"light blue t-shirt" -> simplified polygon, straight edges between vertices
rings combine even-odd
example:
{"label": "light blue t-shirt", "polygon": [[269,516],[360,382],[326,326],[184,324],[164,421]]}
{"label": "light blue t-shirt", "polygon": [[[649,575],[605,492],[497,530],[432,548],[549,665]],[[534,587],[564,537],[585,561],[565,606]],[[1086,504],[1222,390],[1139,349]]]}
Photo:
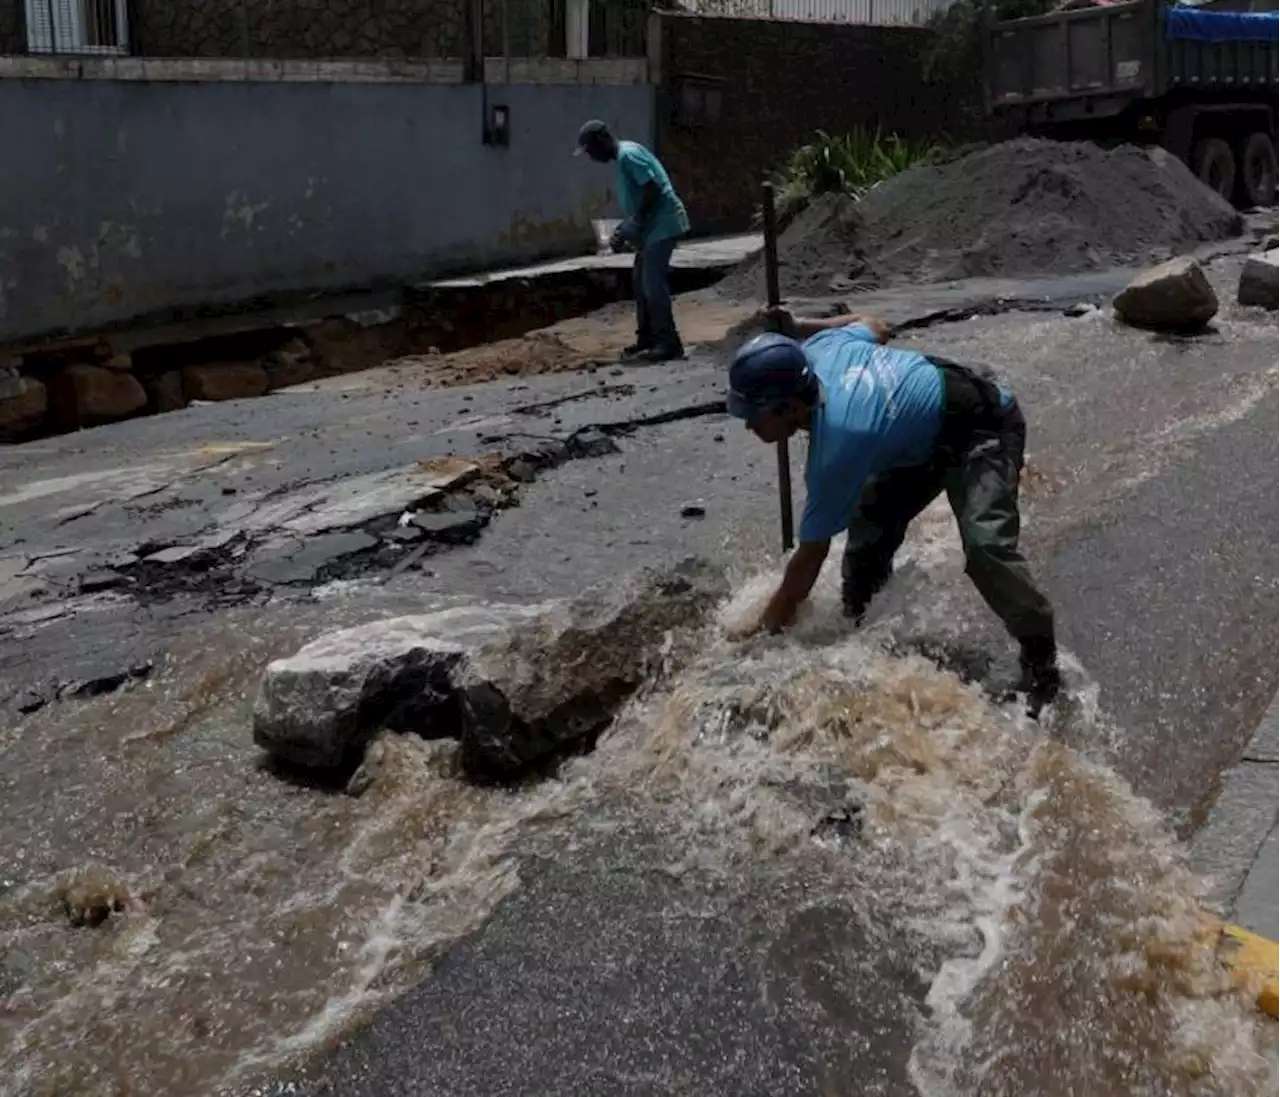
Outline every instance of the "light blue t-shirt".
{"label": "light blue t-shirt", "polygon": [[642,239],[638,243],[642,246],[686,235],[690,230],[690,222],[685,207],[677,195],[664,168],[656,156],[645,147],[633,141],[622,140],[618,142],[616,166],[618,196],[623,215],[628,220],[635,218],[640,208],[645,184],[655,182],[661,191],[660,203],[646,226]]}
{"label": "light blue t-shirt", "polygon": [[807,500],[798,532],[801,543],[826,541],[846,528],[868,479],[892,468],[923,464],[931,458],[942,418],[944,391],[940,371],[918,352],[878,345],[873,334],[861,324],[819,332],[804,342],[805,351],[822,386],[822,398],[813,413],[806,471]]}

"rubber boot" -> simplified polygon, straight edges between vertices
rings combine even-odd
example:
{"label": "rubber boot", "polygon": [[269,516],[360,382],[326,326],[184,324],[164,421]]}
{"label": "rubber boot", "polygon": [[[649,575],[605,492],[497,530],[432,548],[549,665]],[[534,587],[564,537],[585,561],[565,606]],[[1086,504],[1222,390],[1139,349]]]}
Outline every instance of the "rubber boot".
{"label": "rubber boot", "polygon": [[1036,719],[1045,706],[1051,704],[1060,694],[1062,687],[1062,678],[1058,664],[1056,642],[1051,638],[1024,639],[1021,644],[1020,664],[1021,672],[1016,692],[1026,694],[1028,715]]}

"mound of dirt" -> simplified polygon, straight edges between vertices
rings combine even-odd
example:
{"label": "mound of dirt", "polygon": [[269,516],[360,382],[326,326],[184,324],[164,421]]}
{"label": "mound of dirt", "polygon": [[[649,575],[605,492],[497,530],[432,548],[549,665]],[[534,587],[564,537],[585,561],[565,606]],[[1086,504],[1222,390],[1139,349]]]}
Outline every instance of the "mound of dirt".
{"label": "mound of dirt", "polygon": [[[913,169],[876,187],[862,201],[827,195],[814,202],[779,235],[779,274],[785,297],[827,296],[899,282],[930,283],[977,277],[1048,276],[1160,261],[1204,243],[1228,238],[1242,232],[1242,219],[1230,205],[1199,182],[1181,162],[1163,150],[1128,146],[1106,149],[1090,143],[1069,143],[1025,138],[986,147],[935,165]],[[765,295],[762,262],[756,255],[721,284],[725,292],[741,297]]]}

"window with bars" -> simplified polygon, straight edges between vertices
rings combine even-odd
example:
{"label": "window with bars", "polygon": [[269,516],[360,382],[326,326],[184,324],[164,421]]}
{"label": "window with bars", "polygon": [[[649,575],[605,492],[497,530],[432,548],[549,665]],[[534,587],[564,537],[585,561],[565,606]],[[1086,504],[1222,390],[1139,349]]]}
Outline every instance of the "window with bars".
{"label": "window with bars", "polygon": [[128,24],[125,0],[25,0],[24,9],[27,51],[34,54],[70,54],[115,55],[128,53]]}

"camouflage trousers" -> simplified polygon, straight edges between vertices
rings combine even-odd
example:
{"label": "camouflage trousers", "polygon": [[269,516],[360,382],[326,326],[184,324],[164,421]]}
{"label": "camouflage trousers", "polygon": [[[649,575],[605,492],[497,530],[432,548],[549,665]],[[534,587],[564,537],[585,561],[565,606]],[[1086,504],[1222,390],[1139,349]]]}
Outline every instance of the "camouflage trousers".
{"label": "camouflage trousers", "polygon": [[966,574],[1015,639],[1041,645],[1053,642],[1054,626],[1052,606],[1037,585],[1019,548],[1020,519],[1018,493],[1024,457],[1027,424],[1015,399],[1001,400],[1000,390],[986,373],[937,358],[930,358],[943,375],[945,409],[934,456],[927,464],[891,470],[868,481],[849,526],[842,568],[845,610],[860,618],[871,599],[891,576],[893,556],[902,543],[910,522],[944,490],[958,524],[966,561]]}

